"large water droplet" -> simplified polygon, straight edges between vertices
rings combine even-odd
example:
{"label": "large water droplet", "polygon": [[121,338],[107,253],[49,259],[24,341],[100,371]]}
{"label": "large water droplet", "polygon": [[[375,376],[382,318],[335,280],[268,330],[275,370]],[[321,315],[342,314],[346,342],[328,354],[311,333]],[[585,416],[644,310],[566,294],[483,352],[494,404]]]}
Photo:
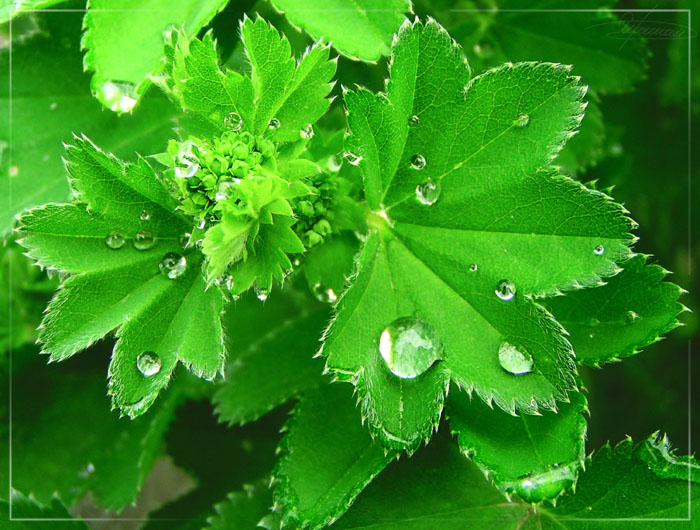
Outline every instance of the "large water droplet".
{"label": "large water droplet", "polygon": [[151,217],[150,212],[144,209],[141,213],[139,217],[140,221],[149,221]]}
{"label": "large water droplet", "polygon": [[176,178],[188,179],[192,177],[196,174],[199,169],[199,164],[195,163],[194,164],[188,165],[184,167],[180,166],[175,166],[174,171]]}
{"label": "large water droplet", "polygon": [[345,158],[350,165],[355,166],[359,165],[362,159],[362,157],[351,152],[345,152],[344,155]]}
{"label": "large water droplet", "polygon": [[119,82],[107,81],[97,90],[100,97],[111,110],[117,112],[128,112],[132,110],[137,101],[137,96],[135,88],[132,84]]}
{"label": "large water droplet", "polygon": [[635,311],[629,310],[631,311],[627,311],[624,317],[624,320],[627,325],[633,324],[636,321],[641,318],[639,314],[638,315]]}
{"label": "large water droplet", "polygon": [[280,128],[281,124],[280,120],[276,118],[272,118],[268,123],[268,128],[272,130],[276,130]]}
{"label": "large water droplet", "polygon": [[329,170],[332,172],[336,172],[340,170],[341,168],[341,164],[338,160],[338,157],[335,155],[333,155],[329,157],[327,165]]}
{"label": "large water droplet", "polygon": [[501,485],[501,489],[511,494],[516,493],[525,501],[531,503],[539,502],[545,499],[552,499],[556,497],[564,490],[571,487],[576,482],[576,475],[570,466],[560,466],[543,472],[535,473],[526,476],[517,481],[504,483]]}
{"label": "large water droplet", "polygon": [[178,253],[170,252],[164,255],[159,265],[160,272],[169,279],[176,279],[180,277],[185,273],[187,265],[186,258]]}
{"label": "large water droplet", "polygon": [[320,302],[325,303],[333,303],[337,300],[337,296],[333,289],[327,288],[321,283],[316,283],[313,287],[312,291],[314,295]]}
{"label": "large water droplet", "polygon": [[425,158],[421,155],[419,154],[415,154],[411,159],[411,167],[415,170],[421,170],[425,167],[427,163]]}
{"label": "large water droplet", "polygon": [[229,113],[224,120],[224,125],[232,131],[236,132],[241,130],[243,125],[243,121],[239,113],[234,112]]}
{"label": "large water droplet", "polygon": [[604,254],[605,250],[604,246],[600,245],[599,245],[594,248],[594,253],[599,256]]}
{"label": "large water droplet", "polygon": [[438,200],[441,193],[440,183],[429,179],[424,182],[416,186],[415,193],[419,202],[425,205],[434,205]]}
{"label": "large water droplet", "polygon": [[412,115],[409,119],[408,124],[409,122],[409,127],[417,127],[420,123],[420,117],[417,115]]}
{"label": "large water droplet", "polygon": [[414,378],[422,374],[438,360],[443,359],[443,346],[437,331],[431,324],[418,317],[402,317],[393,321],[381,334],[379,344],[379,351],[391,372],[398,377],[407,379]]}
{"label": "large water droplet", "polygon": [[154,247],[156,241],[155,238],[151,232],[144,230],[139,232],[134,236],[133,240],[133,244],[136,249],[141,250],[148,250]]}
{"label": "large water droplet", "polygon": [[499,361],[503,369],[512,374],[518,375],[530,373],[532,371],[533,363],[533,358],[529,353],[521,351],[516,347],[509,343],[504,341],[501,345],[498,353]]}
{"label": "large water droplet", "polygon": [[521,113],[519,113],[516,118],[514,122],[515,126],[520,127],[524,127],[528,125],[530,121],[529,115]]}
{"label": "large water droplet", "polygon": [[315,132],[312,124],[307,124],[307,125],[300,129],[300,134],[301,138],[308,139],[314,138]]}
{"label": "large water droplet", "polygon": [[516,292],[516,288],[514,284],[509,280],[501,280],[498,284],[495,293],[501,300],[508,301],[512,300],[515,296]]}
{"label": "large water droplet", "polygon": [[144,351],[137,356],[137,368],[144,376],[149,377],[158,373],[161,368],[161,361],[159,356],[154,351]]}
{"label": "large water droplet", "polygon": [[125,238],[119,231],[114,231],[107,235],[105,239],[105,244],[111,249],[117,250],[123,247],[125,243]]}

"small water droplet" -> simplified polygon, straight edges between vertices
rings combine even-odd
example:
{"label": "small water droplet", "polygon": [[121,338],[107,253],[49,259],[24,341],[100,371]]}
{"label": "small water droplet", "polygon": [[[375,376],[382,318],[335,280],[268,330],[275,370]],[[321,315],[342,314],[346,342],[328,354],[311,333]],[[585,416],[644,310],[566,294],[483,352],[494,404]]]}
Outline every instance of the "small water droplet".
{"label": "small water droplet", "polygon": [[17,177],[19,174],[19,170],[18,166],[14,165],[9,168],[9,176],[12,177]]}
{"label": "small water droplet", "polygon": [[328,169],[333,172],[338,172],[341,168],[341,163],[338,161],[338,157],[335,155],[333,155],[329,157],[328,162]]}
{"label": "small water droplet", "polygon": [[520,127],[524,127],[528,125],[530,121],[529,115],[521,113],[520,112],[517,116],[516,120],[514,122],[515,126]]}
{"label": "small water droplet", "polygon": [[234,287],[234,279],[232,275],[230,274],[226,274],[222,279],[222,284],[224,285],[227,290],[231,291]]}
{"label": "small water droplet", "polygon": [[269,291],[268,290],[260,289],[256,287],[255,291],[256,293],[256,297],[257,297],[259,301],[264,302],[268,299],[269,295]]}
{"label": "small water droplet", "polygon": [[392,373],[398,377],[408,379],[415,378],[422,374],[438,360],[443,359],[443,346],[437,331],[431,324],[418,317],[402,317],[395,320],[385,328],[380,337],[379,344],[379,352]]}
{"label": "small water droplet", "polygon": [[427,162],[426,161],[426,160],[423,156],[419,154],[415,154],[411,159],[411,167],[415,170],[421,170],[426,167]]}
{"label": "small water droplet", "polygon": [[472,263],[469,267],[469,271],[471,272],[475,272],[478,271],[478,264],[474,263]]}
{"label": "small water droplet", "polygon": [[604,254],[605,250],[604,246],[600,245],[599,245],[594,248],[594,253],[599,256]]}
{"label": "small water droplet", "polygon": [[85,479],[87,478],[94,473],[95,469],[94,465],[93,463],[89,463],[81,469],[78,473],[79,477]]}
{"label": "small water droplet", "polygon": [[160,272],[169,279],[176,279],[180,277],[185,273],[187,265],[186,258],[178,253],[170,252],[164,255],[159,265]]}
{"label": "small water droplet", "polygon": [[119,231],[114,231],[107,235],[105,239],[105,244],[111,249],[117,250],[123,247],[125,243],[125,238]]}
{"label": "small water droplet", "polygon": [[300,130],[300,136],[305,139],[310,139],[314,137],[315,133],[314,129],[312,124],[308,124],[301,129]]}
{"label": "small water droplet", "polygon": [[479,57],[484,58],[490,58],[494,52],[493,47],[490,43],[486,42],[484,43],[478,43],[473,46],[473,50],[475,54]]}
{"label": "small water droplet", "polygon": [[498,284],[495,293],[501,300],[508,301],[512,300],[515,296],[516,292],[516,288],[514,284],[509,280],[501,280]]}
{"label": "small water droplet", "polygon": [[197,227],[199,230],[203,230],[205,229],[207,225],[207,221],[204,219],[202,219],[198,222]]}
{"label": "small water droplet", "polygon": [[149,221],[151,217],[150,212],[144,209],[141,213],[139,217],[140,220],[143,221]]}
{"label": "small water droplet", "polygon": [[312,291],[314,295],[320,302],[325,303],[333,303],[337,300],[337,296],[333,289],[327,288],[321,283],[316,283],[313,287]]}
{"label": "small water droplet", "polygon": [[344,156],[348,163],[353,166],[358,166],[362,159],[362,157],[353,153],[348,151],[344,153]]}
{"label": "small water droplet", "polygon": [[158,373],[161,368],[161,361],[159,356],[154,351],[144,351],[137,356],[137,368],[144,376],[149,377]]}
{"label": "small water droplet", "polygon": [[57,108],[57,104],[56,102],[52,102],[49,107],[51,111],[52,110],[55,110]]}
{"label": "small water droplet", "polygon": [[144,230],[139,232],[134,236],[133,240],[133,244],[136,249],[141,250],[148,250],[154,247],[156,241],[154,236],[148,231]]}
{"label": "small water droplet", "polygon": [[429,179],[418,185],[415,190],[416,196],[419,202],[429,206],[435,204],[439,199],[441,192],[441,188],[439,183]]}
{"label": "small water droplet", "polygon": [[112,111],[119,112],[127,112],[131,111],[137,102],[138,97],[134,86],[129,83],[107,81],[98,89],[98,93],[103,101]]}
{"label": "small water droplet", "polygon": [[518,375],[530,373],[532,371],[533,363],[533,358],[529,353],[524,352],[507,342],[503,342],[500,347],[498,353],[499,361],[503,369],[512,374]]}
{"label": "small water droplet", "polygon": [[536,472],[525,476],[516,481],[512,482],[502,483],[500,487],[502,490],[512,493],[516,493],[525,501],[529,503],[533,503],[541,501],[545,499],[552,499],[556,497],[564,490],[571,487],[576,482],[576,475],[569,466],[553,467],[543,472]]}
{"label": "small water droplet", "polygon": [[241,130],[243,125],[243,121],[240,115],[236,112],[231,112],[225,117],[224,122],[225,126],[232,131],[236,132]]}
{"label": "small water droplet", "polygon": [[415,127],[419,125],[420,123],[420,117],[417,115],[413,115],[408,119],[409,127]]}
{"label": "small water droplet", "polygon": [[280,120],[276,118],[272,118],[268,123],[268,128],[272,130],[276,130],[280,128],[281,124]]}
{"label": "small water droplet", "polygon": [[629,310],[631,311],[627,311],[624,317],[624,320],[627,325],[633,324],[636,321],[641,318],[635,311]]}
{"label": "small water droplet", "polygon": [[611,155],[616,157],[620,156],[623,152],[624,151],[623,146],[619,143],[615,143],[610,147],[610,151]]}
{"label": "small water droplet", "polygon": [[595,327],[599,325],[600,324],[600,320],[594,317],[590,317],[592,318],[587,319],[585,323],[586,326],[591,327]]}
{"label": "small water droplet", "polygon": [[179,241],[180,246],[184,249],[190,246],[191,242],[191,233],[185,232],[187,233],[184,233],[180,236]]}

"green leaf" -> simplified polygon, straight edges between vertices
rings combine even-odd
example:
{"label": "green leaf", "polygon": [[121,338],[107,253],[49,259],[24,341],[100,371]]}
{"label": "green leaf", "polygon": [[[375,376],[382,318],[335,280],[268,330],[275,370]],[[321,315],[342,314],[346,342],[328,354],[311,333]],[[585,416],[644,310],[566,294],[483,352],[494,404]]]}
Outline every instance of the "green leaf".
{"label": "green leaf", "polygon": [[262,480],[252,485],[244,485],[243,491],[230,493],[225,500],[215,506],[216,515],[209,518],[205,530],[222,530],[237,529],[246,530],[258,527],[258,522],[265,517],[272,505],[272,495],[266,480]]}
{"label": "green leaf", "polygon": [[[201,255],[183,251],[179,240],[187,225],[174,213],[170,198],[150,166],[142,159],[135,164],[126,164],[102,152],[87,140],[76,138],[76,146],[67,148],[66,163],[75,192],[86,204],[49,205],[28,212],[20,218],[21,243],[40,266],[55,268],[74,274],[65,281],[49,307],[40,336],[44,351],[55,361],[68,357],[116,329],[118,338],[111,361],[109,387],[114,404],[133,417],[145,412],[168,381],[178,361],[198,376],[211,379],[223,370],[225,354],[220,320],[224,299],[218,288],[207,290],[201,271]],[[187,263],[175,276],[165,276],[164,259],[173,257]],[[136,365],[143,360],[152,362],[147,374]]]}
{"label": "green leaf", "polygon": [[[297,303],[293,294],[282,291],[274,293],[263,305],[251,294],[231,305],[224,318],[224,328],[228,331],[227,350],[229,357],[225,380],[220,383],[213,399],[217,413],[221,420],[234,424],[253,421],[301,392],[314,387],[323,382],[321,375],[324,366],[313,357],[320,347],[320,338],[329,318],[329,312],[326,308]],[[251,341],[242,340],[237,330],[246,322],[256,333]]]}
{"label": "green leaf", "polygon": [[272,4],[286,15],[290,22],[306,31],[313,39],[323,39],[331,43],[338,52],[350,58],[373,62],[384,56],[389,55],[392,37],[398,30],[405,18],[403,14],[412,10],[410,0],[334,0],[324,3],[322,8],[312,0],[272,0]]}
{"label": "green leaf", "polygon": [[631,27],[620,19],[604,5],[614,3],[595,0],[585,0],[577,4],[577,11],[571,10],[571,4],[565,0],[499,0],[498,9],[487,15],[471,13],[466,14],[468,20],[453,31],[455,38],[470,52],[469,58],[474,60],[477,71],[509,61],[546,61],[573,65],[575,74],[582,76],[583,81],[602,94],[628,92],[637,83],[645,78],[649,51],[645,40]]}
{"label": "green leaf", "polygon": [[[42,31],[28,41],[12,43],[12,135],[10,139],[9,120],[2,120],[0,127],[0,152],[9,147],[0,157],[0,233],[8,230],[18,212],[48,202],[62,202],[71,197],[62,161],[63,149],[62,143],[71,141],[73,133],[86,133],[108,150],[127,159],[133,159],[135,150],[146,154],[162,151],[172,133],[172,119],[176,113],[173,105],[164,97],[148,97],[133,116],[118,117],[105,111],[90,93],[88,75],[83,72],[79,43],[81,13],[62,13],[37,16]],[[6,48],[0,51],[0,115],[10,116],[9,89],[9,54]]]}
{"label": "green leaf", "polygon": [[228,0],[189,0],[173,3],[166,0],[146,0],[139,3],[137,9],[129,0],[91,0],[84,22],[85,31],[81,45],[86,51],[84,60],[85,68],[94,71],[91,83],[92,90],[104,106],[118,113],[130,112],[150,85],[149,74],[156,73],[164,55],[164,32],[169,31],[172,26],[181,27],[189,35],[194,35],[216,15],[226,4]]}
{"label": "green leaf", "polygon": [[558,412],[548,411],[539,416],[520,415],[513,417],[499,410],[490,408],[480,400],[473,399],[464,392],[452,393],[448,401],[446,414],[449,419],[451,432],[457,435],[460,449],[476,463],[499,489],[508,495],[516,493],[527,502],[536,502],[546,498],[554,498],[575,483],[579,468],[585,457],[586,421],[582,413],[587,410],[585,397],[577,392],[569,393],[570,403],[558,403]]}
{"label": "green leaf", "polygon": [[66,0],[23,0],[18,2],[17,0],[0,0],[0,24],[4,23],[20,15],[36,10],[49,8],[65,1]]}
{"label": "green leaf", "polygon": [[[494,528],[513,530],[525,528],[568,529],[628,528],[633,529],[688,527],[689,491],[692,496],[692,512],[697,515],[700,504],[696,499],[700,489],[696,462],[691,461],[692,483],[688,479],[688,462],[680,459],[673,463],[667,461],[653,440],[647,440],[635,447],[629,439],[613,449],[604,446],[590,461],[586,472],[581,473],[575,493],[563,494],[555,509],[541,504],[536,507],[520,502],[504,502],[501,494],[487,482],[475,466],[466,460],[448,440],[438,438],[409,461],[395,462],[363,492],[349,511],[334,527],[343,530],[357,530],[370,527],[377,530],[462,530],[466,528]],[[663,476],[663,470],[668,465],[678,476]]]}
{"label": "green leaf", "polygon": [[345,512],[359,493],[394,457],[392,453],[387,454],[380,444],[373,441],[362,424],[360,414],[355,408],[349,391],[342,385],[324,385],[318,389],[306,392],[296,407],[285,428],[287,432],[280,445],[280,458],[273,473],[275,480],[279,481],[274,492],[275,501],[283,507],[283,521],[304,527],[319,528],[332,523]]}
{"label": "green leaf", "polygon": [[309,286],[316,296],[327,300],[331,289],[332,293],[329,301],[333,301],[337,295],[343,291],[346,283],[346,278],[351,275],[354,263],[354,257],[358,249],[357,238],[349,233],[343,233],[337,237],[329,238],[320,245],[310,250],[304,257],[303,271]]}
{"label": "green leaf", "polygon": [[596,165],[599,160],[604,157],[605,152],[603,143],[605,139],[605,129],[599,101],[595,93],[590,92],[588,105],[584,119],[577,134],[571,138],[557,156],[555,163],[562,168],[562,173],[574,177],[583,172],[588,168]]}
{"label": "green leaf", "polygon": [[[324,348],[329,369],[339,377],[356,382],[371,427],[403,442],[428,437],[439,416],[448,371],[452,381],[508,411],[536,412],[540,408],[550,408],[574,386],[572,351],[561,327],[531,297],[599,283],[601,278],[618,272],[615,262],[629,255],[631,221],[625,215],[625,210],[601,193],[557,175],[547,165],[581,120],[583,89],[565,67],[544,63],[509,64],[469,81],[469,70],[457,46],[434,21],[404,25],[394,47],[386,97],[361,89],[345,94],[351,132],[346,149],[360,159],[369,207],[376,211],[369,217],[370,232],[358,261],[357,277],[338,305],[338,315],[328,331]],[[414,315],[434,326],[445,351],[443,362],[424,377],[406,383],[392,376],[379,358],[378,343],[383,332],[395,319]],[[499,364],[499,350],[512,347],[535,362],[530,374],[514,376]]]}
{"label": "green leaf", "polygon": [[624,268],[620,274],[607,280],[606,285],[592,289],[588,289],[549,299],[544,302],[546,306],[570,333],[570,338],[575,350],[578,362],[596,366],[602,363],[615,361],[635,354],[641,349],[661,339],[664,334],[680,325],[677,316],[686,309],[677,299],[685,291],[673,283],[662,281],[668,272],[658,265],[647,263],[647,256],[638,255],[620,265]]}
{"label": "green leaf", "polygon": [[[63,504],[56,498],[51,499],[47,505],[39,504],[31,495],[27,497],[15,489],[11,489],[11,501],[0,500],[0,524],[3,529],[20,530],[31,530],[41,526],[45,527],[41,520],[59,520],[61,528],[72,530],[85,530],[89,528],[82,520],[74,518]],[[14,521],[10,522],[10,501],[12,505],[11,515]]]}
{"label": "green leaf", "polygon": [[250,19],[245,16],[239,28],[251,70],[251,78],[229,70],[221,72],[213,38],[208,32],[202,39],[187,40],[183,35],[173,34],[173,41],[169,44],[170,78],[163,82],[181,103],[184,109],[194,114],[201,121],[208,123],[209,130],[221,132],[226,130],[225,118],[236,112],[242,121],[241,130],[268,137],[279,142],[300,140],[300,129],[317,121],[326,111],[330,103],[327,96],[332,86],[331,80],[335,72],[337,60],[329,60],[329,47],[318,44],[308,49],[297,63],[294,59],[289,42],[262,18]]}

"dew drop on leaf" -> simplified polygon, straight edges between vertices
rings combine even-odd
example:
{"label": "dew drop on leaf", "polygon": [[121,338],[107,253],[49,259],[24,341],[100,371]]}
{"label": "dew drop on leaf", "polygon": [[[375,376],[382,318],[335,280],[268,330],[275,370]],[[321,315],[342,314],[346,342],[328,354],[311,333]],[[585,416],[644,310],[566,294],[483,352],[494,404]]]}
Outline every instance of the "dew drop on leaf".
{"label": "dew drop on leaf", "polygon": [[594,253],[599,256],[604,254],[605,250],[604,246],[600,245],[599,245],[594,248]]}
{"label": "dew drop on leaf", "polygon": [[198,222],[197,227],[199,230],[203,230],[205,229],[207,225],[207,221],[204,219],[202,219]]}
{"label": "dew drop on leaf", "polygon": [[240,115],[235,112],[231,112],[225,117],[224,121],[224,125],[230,130],[235,132],[241,130],[243,125],[243,121]]}
{"label": "dew drop on leaf", "polygon": [[106,81],[98,90],[98,98],[102,100],[112,111],[119,112],[130,112],[136,104],[138,96],[134,86],[129,83]]}
{"label": "dew drop on leaf", "polygon": [[471,272],[475,272],[478,271],[478,264],[474,263],[472,263],[469,267],[469,271]]}
{"label": "dew drop on leaf", "polygon": [[327,288],[321,283],[316,283],[313,287],[312,291],[314,295],[320,302],[325,303],[333,303],[337,300],[337,296],[333,289]]}
{"label": "dew drop on leaf", "polygon": [[534,473],[524,477],[517,481],[502,484],[501,488],[512,493],[517,493],[525,502],[534,503],[546,499],[553,499],[564,490],[571,487],[576,482],[576,475],[572,469],[568,466],[563,466],[559,467],[555,467],[544,472]]}
{"label": "dew drop on leaf", "polygon": [[331,155],[333,156],[329,157],[327,166],[330,171],[335,172],[339,171],[341,168],[341,164],[340,164],[336,155]]}
{"label": "dew drop on leaf", "polygon": [[276,118],[272,118],[268,123],[268,128],[271,130],[276,130],[280,128],[281,124],[280,120]]}
{"label": "dew drop on leaf", "polygon": [[136,361],[138,370],[145,376],[148,377],[155,375],[161,370],[161,361],[159,356],[154,351],[144,351],[138,355]]}
{"label": "dew drop on leaf", "polygon": [[533,358],[529,353],[521,351],[516,347],[509,343],[504,341],[499,348],[498,357],[502,368],[509,373],[517,375],[530,373],[532,371],[533,363]]}
{"label": "dew drop on leaf", "polygon": [[187,265],[186,258],[178,253],[170,252],[165,254],[159,264],[159,271],[165,276],[170,279],[176,279],[180,277],[185,273]]}
{"label": "dew drop on leaf", "polygon": [[144,230],[139,232],[135,235],[133,239],[133,243],[134,247],[138,250],[148,250],[154,247],[156,241],[155,238],[151,232]]}
{"label": "dew drop on leaf", "polygon": [[300,134],[301,138],[308,139],[314,138],[315,132],[312,124],[307,124],[307,125],[300,129]]}
{"label": "dew drop on leaf", "polygon": [[410,127],[415,127],[419,125],[420,121],[420,119],[418,115],[413,115],[409,118],[408,122]]}
{"label": "dew drop on leaf", "polygon": [[114,231],[107,235],[105,239],[105,244],[111,249],[117,250],[123,247],[125,243],[125,238],[119,231]]}
{"label": "dew drop on leaf", "polygon": [[81,469],[78,473],[79,477],[82,478],[86,479],[87,478],[94,473],[95,469],[95,468],[93,463],[88,463],[87,465],[82,468]]}
{"label": "dew drop on leaf", "polygon": [[179,242],[180,246],[184,249],[190,246],[191,242],[191,233],[185,232],[179,238]]}
{"label": "dew drop on leaf", "polygon": [[345,152],[344,155],[345,158],[350,165],[355,166],[359,165],[362,159],[362,157],[355,154],[351,152]]}
{"label": "dew drop on leaf", "polygon": [[415,187],[415,191],[417,199],[420,203],[429,206],[435,204],[439,199],[441,192],[441,188],[439,183],[429,179]]}
{"label": "dew drop on leaf", "polygon": [[174,168],[175,176],[182,179],[188,179],[192,177],[196,174],[199,169],[199,164],[195,164],[184,166],[186,167],[177,166]]}
{"label": "dew drop on leaf", "polygon": [[425,167],[427,163],[425,158],[421,155],[419,154],[415,154],[411,159],[411,167],[416,170],[421,170]]}
{"label": "dew drop on leaf", "polygon": [[269,295],[269,291],[262,289],[260,289],[256,287],[255,292],[256,292],[256,296],[261,302],[265,302],[268,299]]}
{"label": "dew drop on leaf", "polygon": [[379,352],[391,372],[398,377],[406,379],[415,378],[422,374],[438,360],[443,359],[443,346],[437,330],[429,323],[419,317],[402,317],[395,320],[385,328],[380,337],[379,344]]}
{"label": "dew drop on leaf", "polygon": [[529,115],[521,113],[519,113],[514,123],[517,127],[524,127],[528,125],[530,121]]}
{"label": "dew drop on leaf", "polygon": [[632,324],[642,317],[640,317],[635,311],[630,310],[625,314],[624,319],[625,323],[628,325]]}
{"label": "dew drop on leaf", "polygon": [[50,110],[55,110],[57,108],[58,104],[56,102],[52,102],[50,105]]}
{"label": "dew drop on leaf", "polygon": [[513,300],[514,296],[515,298],[516,289],[515,285],[509,280],[501,280],[498,284],[495,293],[501,300],[508,301]]}
{"label": "dew drop on leaf", "polygon": [[140,220],[143,221],[149,221],[151,217],[150,213],[147,210],[143,209],[139,217]]}
{"label": "dew drop on leaf", "polygon": [[18,166],[14,165],[9,168],[9,176],[12,177],[17,177],[19,174],[19,170]]}

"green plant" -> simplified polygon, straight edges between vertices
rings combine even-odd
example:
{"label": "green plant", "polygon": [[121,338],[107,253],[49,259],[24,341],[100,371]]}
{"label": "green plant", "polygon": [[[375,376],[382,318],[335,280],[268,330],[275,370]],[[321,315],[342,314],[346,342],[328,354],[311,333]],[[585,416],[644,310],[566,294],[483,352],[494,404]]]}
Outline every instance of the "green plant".
{"label": "green plant", "polygon": [[[524,12],[508,1],[456,5],[334,1],[324,12],[301,0],[272,0],[285,17],[262,4],[224,8],[225,2],[181,2],[175,10],[156,0],[151,9],[130,10],[128,3],[105,0],[88,5],[81,44],[96,102],[44,96],[33,77],[19,73],[5,102],[14,121],[8,158],[1,161],[11,187],[29,171],[43,175],[35,182],[23,181],[3,220],[16,236],[3,254],[3,271],[14,291],[5,305],[22,315],[22,327],[9,323],[2,350],[29,351],[12,368],[13,387],[12,480],[3,508],[17,517],[59,517],[80,512],[87,492],[104,509],[118,512],[134,501],[163,450],[199,482],[195,490],[144,518],[143,528],[281,528],[365,528],[557,527],[594,528],[600,520],[620,519],[635,527],[695,514],[700,476],[695,458],[678,456],[666,436],[658,433],[587,454],[588,388],[596,379],[586,369],[631,357],[679,325],[682,289],[664,279],[669,272],[635,249],[637,225],[626,208],[612,198],[609,180],[581,182],[621,153],[605,139],[628,125],[603,120],[606,98],[631,92],[645,78],[650,52],[646,42],[608,8],[594,1],[576,22],[556,11],[564,2],[529,1]],[[4,58],[7,70],[22,58],[49,81],[78,55],[76,23],[53,14],[23,15],[8,6],[4,18],[32,22]],[[69,367],[36,368],[30,324],[52,283],[36,287],[19,245],[32,262],[61,278],[35,337],[44,355]],[[63,159],[69,191],[50,158],[68,130],[57,116],[64,108],[72,119]],[[201,402],[212,404],[221,427],[191,427]],[[59,93],[69,96],[88,80],[71,69]],[[272,433],[282,421],[274,410],[296,399],[279,440]],[[32,126],[40,102],[47,125],[40,141]],[[223,462],[204,463],[194,455],[216,450]],[[103,395],[104,354],[109,355],[107,390],[113,413]],[[86,348],[94,351],[99,362],[72,358]],[[632,36],[627,47],[608,37],[612,32]],[[319,41],[289,31],[291,23]],[[57,3],[39,1],[24,12]],[[55,454],[41,454],[50,438]],[[48,468],[40,481],[31,468]]]}

